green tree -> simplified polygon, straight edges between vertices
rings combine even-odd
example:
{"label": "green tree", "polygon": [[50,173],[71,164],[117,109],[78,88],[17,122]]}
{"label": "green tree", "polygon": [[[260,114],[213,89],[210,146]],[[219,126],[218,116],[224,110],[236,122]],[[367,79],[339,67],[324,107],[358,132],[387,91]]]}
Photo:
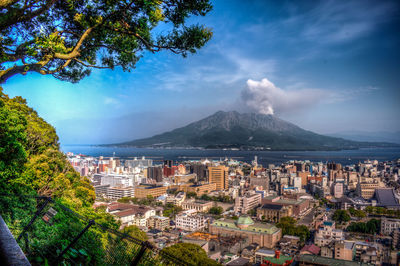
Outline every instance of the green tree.
{"label": "green tree", "polygon": [[340,223],[345,222],[346,222],[350,221],[351,217],[350,216],[346,210],[336,210],[331,218],[335,221]]}
{"label": "green tree", "polygon": [[173,255],[187,262],[192,265],[219,265],[218,263],[208,258],[206,252],[199,246],[195,244],[189,243],[180,243],[164,248],[162,251]]}
{"label": "green tree", "polygon": [[122,232],[131,236],[135,238],[139,239],[143,241],[146,241],[148,238],[145,232],[141,230],[135,225],[130,225],[132,226],[127,226],[122,229]]}
{"label": "green tree", "polygon": [[194,192],[189,192],[186,194],[187,198],[196,198],[197,196],[198,195]]}
{"label": "green tree", "polygon": [[223,208],[219,206],[215,206],[217,207],[213,207],[209,209],[209,213],[212,214],[219,215],[223,213]]}
{"label": "green tree", "polygon": [[[169,0],[139,0],[117,1],[102,0],[94,1],[68,0],[28,0],[24,1],[12,0],[0,1],[0,85],[15,75],[30,72],[37,72],[44,75],[49,74],[61,80],[76,82],[88,75],[93,68],[106,68],[113,69],[119,65],[124,71],[130,71],[146,50],[153,53],[165,50],[185,56],[189,53],[194,53],[206,43],[212,36],[211,30],[200,24],[187,25],[187,20],[192,16],[204,16],[213,8],[208,0],[187,0],[183,1]],[[163,31],[154,29],[159,25],[163,25]]]}
{"label": "green tree", "polygon": [[302,225],[298,226],[296,225],[297,221],[292,217],[282,217],[279,223],[277,223],[277,227],[282,229],[282,235],[294,235],[300,237],[301,241],[306,241],[310,236],[310,232],[308,228],[306,226]]}

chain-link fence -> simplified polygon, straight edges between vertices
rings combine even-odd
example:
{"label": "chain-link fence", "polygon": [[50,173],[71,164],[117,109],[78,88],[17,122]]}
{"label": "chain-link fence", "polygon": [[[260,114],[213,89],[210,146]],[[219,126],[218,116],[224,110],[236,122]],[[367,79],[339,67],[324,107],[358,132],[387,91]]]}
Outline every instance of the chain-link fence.
{"label": "chain-link fence", "polygon": [[22,248],[32,265],[189,265],[185,262],[171,254],[155,248],[150,242],[140,240],[112,228],[112,223],[107,224],[107,217],[100,221],[91,220],[73,211],[62,204],[48,197],[0,195],[0,214],[5,220],[21,248]]}

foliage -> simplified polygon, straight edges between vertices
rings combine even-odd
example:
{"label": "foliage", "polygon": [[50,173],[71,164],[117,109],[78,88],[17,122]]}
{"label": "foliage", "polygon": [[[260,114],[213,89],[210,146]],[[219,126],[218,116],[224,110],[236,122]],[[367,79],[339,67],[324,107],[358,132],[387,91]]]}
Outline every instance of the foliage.
{"label": "foliage", "polygon": [[215,207],[213,207],[209,209],[209,213],[212,214],[219,215],[223,213],[223,208],[219,206]]}
{"label": "foliage", "polygon": [[257,212],[256,209],[253,209],[249,210],[247,214],[249,214],[251,216],[256,216]]}
{"label": "foliage", "polygon": [[167,203],[164,207],[163,214],[163,216],[171,218],[175,216],[178,213],[183,210],[182,207],[178,206],[175,205],[171,203]]}
{"label": "foliage", "polygon": [[351,216],[360,218],[364,218],[366,217],[366,213],[365,212],[361,210],[357,210],[353,208],[349,208],[349,212]]}
{"label": "foliage", "polygon": [[180,243],[164,248],[163,251],[171,254],[179,258],[182,258],[182,260],[186,261],[190,264],[195,265],[219,265],[219,264],[212,260],[208,258],[206,252],[199,246],[195,244],[189,243]]}
{"label": "foliage", "polygon": [[[0,195],[0,213],[14,235],[18,235],[37,210],[39,206],[34,197],[28,197],[20,195],[33,195],[51,196],[57,204],[63,204],[87,219],[94,219],[97,223],[118,231],[120,224],[109,214],[103,209],[93,209],[92,204],[95,198],[94,190],[87,178],[81,176],[73,169],[59,149],[58,138],[53,127],[40,118],[35,111],[27,106],[25,100],[20,97],[10,98],[2,92],[0,87]],[[71,237],[78,234],[86,225],[75,216],[67,215],[61,208],[54,219],[54,226],[49,226],[39,218],[30,228],[31,237],[29,241],[29,247],[31,251],[30,259],[45,262],[46,258],[54,256],[70,243]],[[65,257],[81,258],[87,262],[98,264],[102,262],[107,244],[110,240],[106,237],[105,233],[96,227],[85,233],[79,242],[86,247],[86,252],[78,248],[67,253]],[[132,231],[137,237],[141,237],[144,233]]]}
{"label": "foliage", "polygon": [[353,222],[347,227],[347,231],[352,232],[357,232],[361,233],[372,234],[376,233],[379,234],[380,232],[380,227],[381,225],[380,220],[376,219],[372,219],[366,223],[360,222]]}
{"label": "foliage", "polygon": [[127,226],[123,228],[122,232],[138,239],[143,240],[141,241],[146,241],[148,238],[146,234],[146,233],[141,230],[136,226],[134,225],[130,225],[132,226]]}
{"label": "foliage", "polygon": [[381,216],[389,216],[393,217],[400,218],[400,210],[390,210],[383,207],[367,206],[365,210],[368,214],[376,215]]}
{"label": "foliage", "polygon": [[[25,74],[30,71],[52,75],[58,79],[76,82],[88,75],[93,68],[106,68],[113,69],[119,65],[124,71],[131,71],[145,51],[156,52],[167,50],[185,57],[190,53],[194,53],[205,44],[212,36],[211,30],[200,24],[187,25],[188,19],[193,16],[204,16],[213,8],[208,0],[188,0],[184,1],[168,0],[144,0],[114,1],[104,0],[92,1],[70,0],[66,1],[56,0],[41,1],[33,0],[19,1],[9,0],[0,2],[0,84],[16,74]],[[155,29],[159,25],[163,27],[163,31]]]}
{"label": "foliage", "polygon": [[186,195],[186,197],[190,199],[191,198],[196,198],[197,196],[198,195],[194,192],[188,192]]}
{"label": "foliage", "polygon": [[203,194],[200,198],[201,200],[210,201],[216,201],[226,203],[233,203],[233,201],[231,197],[226,195],[212,196],[206,195],[208,194]]}
{"label": "foliage", "polygon": [[346,222],[350,221],[351,217],[350,216],[346,210],[335,210],[335,211],[332,217],[333,220],[340,223],[345,222]]}
{"label": "foliage", "polygon": [[302,225],[296,226],[297,221],[294,218],[290,217],[282,217],[277,225],[278,228],[281,228],[282,232],[282,235],[292,235],[300,237],[301,241],[306,241],[310,236],[310,232],[308,228],[306,226]]}
{"label": "foliage", "polygon": [[117,200],[118,202],[125,203],[131,203],[140,205],[153,206],[160,206],[163,204],[160,202],[156,201],[156,199],[150,195],[147,195],[151,197],[141,198],[143,199],[141,199],[133,197],[124,197]]}

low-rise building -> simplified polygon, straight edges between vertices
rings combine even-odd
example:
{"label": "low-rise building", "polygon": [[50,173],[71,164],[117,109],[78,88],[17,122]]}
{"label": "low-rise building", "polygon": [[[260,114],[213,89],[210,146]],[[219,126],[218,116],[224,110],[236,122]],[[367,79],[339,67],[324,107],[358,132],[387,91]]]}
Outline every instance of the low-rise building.
{"label": "low-rise building", "polygon": [[301,216],[305,214],[309,211],[310,207],[310,202],[308,199],[300,198],[284,198],[280,196],[269,196],[262,199],[262,204],[270,204],[286,206],[292,206],[292,215],[297,217]]}
{"label": "low-rise building", "polygon": [[329,244],[333,241],[345,240],[344,239],[344,235],[343,231],[335,228],[335,222],[333,221],[324,221],[321,227],[316,231],[314,239],[314,243],[318,246],[324,246]]}
{"label": "low-rise building", "polygon": [[213,202],[209,201],[210,202],[199,200],[187,200],[182,203],[182,206],[183,210],[188,210],[193,209],[197,211],[198,212],[208,212],[209,209],[213,207]]}
{"label": "low-rise building", "polygon": [[192,210],[187,210],[177,215],[175,221],[176,225],[176,229],[177,228],[187,231],[198,231],[202,230],[206,227],[208,219],[204,216],[196,213],[196,211]]}
{"label": "low-rise building", "polygon": [[147,227],[147,221],[150,217],[155,215],[155,211],[153,208],[146,206],[142,206],[129,204],[119,203],[111,203],[107,208],[107,212],[115,216],[119,220],[121,221],[122,226],[135,225],[139,227]]}
{"label": "low-rise building", "polygon": [[265,220],[271,222],[278,223],[282,217],[285,217],[292,216],[292,206],[290,205],[286,206],[282,205],[270,204],[263,204],[261,207],[257,208],[257,218],[261,220]]}
{"label": "low-rise building", "polygon": [[191,185],[186,188],[186,192],[193,192],[197,194],[197,196],[201,196],[205,194],[207,194],[211,192],[216,190],[216,183],[205,183],[207,184],[203,184]]}
{"label": "low-rise building", "polygon": [[168,195],[166,198],[165,202],[167,203],[171,203],[177,206],[181,206],[185,199],[186,199],[186,195],[185,192],[181,191],[176,195]]}
{"label": "low-rise building", "polygon": [[107,191],[107,198],[115,200],[125,197],[133,197],[135,196],[134,192],[134,187],[109,187]]}
{"label": "low-rise building", "polygon": [[155,198],[164,194],[166,194],[167,190],[167,187],[163,186],[144,185],[140,185],[135,187],[135,197],[138,198],[146,198],[147,196],[151,196]]}
{"label": "low-rise building", "polygon": [[228,219],[223,218],[215,221],[210,225],[210,233],[225,236],[238,236],[243,238],[244,244],[256,243],[262,247],[273,248],[276,244],[281,238],[281,229],[272,224],[256,223],[248,216],[240,216],[238,220],[234,220]]}
{"label": "low-rise building", "polygon": [[155,216],[151,216],[147,221],[147,226],[158,230],[163,231],[167,228],[169,227],[170,219],[167,217],[157,216],[157,215]]}
{"label": "low-rise building", "polygon": [[389,218],[383,217],[381,220],[381,234],[388,235],[392,235],[392,234],[396,229],[400,228],[400,219]]}
{"label": "low-rise building", "polygon": [[289,256],[281,255],[281,252],[278,250],[269,250],[259,249],[255,254],[255,261],[256,263],[260,263],[261,265],[288,266],[292,264],[294,260],[294,258]]}
{"label": "low-rise building", "polygon": [[249,211],[256,208],[256,207],[260,205],[261,201],[261,194],[257,193],[253,193],[255,194],[248,194],[242,197],[237,197],[235,200],[235,204],[234,209],[235,213],[238,213],[245,214]]}

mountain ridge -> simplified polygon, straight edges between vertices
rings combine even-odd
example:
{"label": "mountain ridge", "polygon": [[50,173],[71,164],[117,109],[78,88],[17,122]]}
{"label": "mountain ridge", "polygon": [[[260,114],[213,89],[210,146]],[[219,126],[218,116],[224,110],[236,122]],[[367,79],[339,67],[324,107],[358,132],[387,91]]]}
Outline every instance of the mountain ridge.
{"label": "mountain ridge", "polygon": [[273,115],[268,115],[253,113],[240,113],[236,111],[218,111],[212,115],[179,128],[150,137],[116,144],[109,144],[104,146],[129,146],[155,148],[174,148],[178,147],[185,148],[194,148],[219,149],[230,148],[248,150],[330,150],[355,149],[374,146],[385,147],[396,145],[389,143],[380,143],[360,142],[327,136],[322,135],[303,129],[296,125],[281,119]]}

